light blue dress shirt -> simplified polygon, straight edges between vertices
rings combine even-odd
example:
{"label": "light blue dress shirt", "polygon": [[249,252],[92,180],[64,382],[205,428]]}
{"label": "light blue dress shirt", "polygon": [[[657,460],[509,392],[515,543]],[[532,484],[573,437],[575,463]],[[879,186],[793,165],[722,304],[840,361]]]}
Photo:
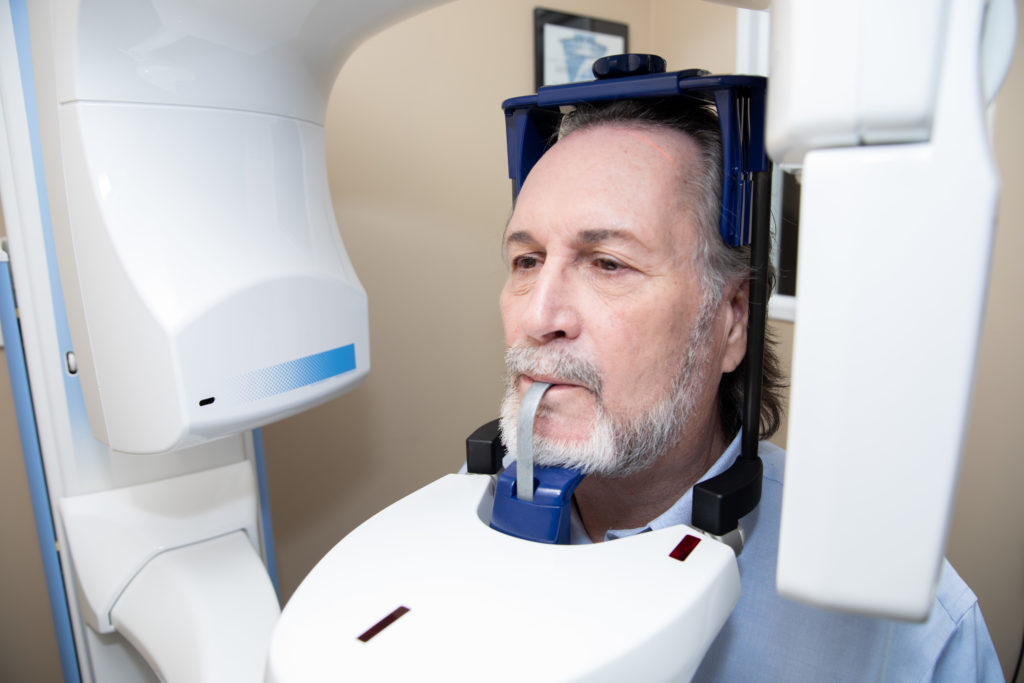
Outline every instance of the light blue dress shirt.
{"label": "light blue dress shirt", "polygon": [[[762,442],[758,451],[765,465],[761,504],[741,521],[747,539],[738,560],[743,590],[737,606],[710,649],[696,675],[694,681],[764,682],[885,681],[944,681],[960,683],[971,681],[1004,681],[1003,675],[975,596],[948,562],[944,560],[935,602],[927,622],[917,624],[845,614],[802,605],[777,595],[775,578],[785,452],[768,442]],[[608,532],[606,540],[691,521],[692,491],[687,491],[671,508],[643,528]],[[725,470],[740,453],[739,435],[703,478],[709,478]],[[572,543],[590,543],[578,517],[573,514]]]}

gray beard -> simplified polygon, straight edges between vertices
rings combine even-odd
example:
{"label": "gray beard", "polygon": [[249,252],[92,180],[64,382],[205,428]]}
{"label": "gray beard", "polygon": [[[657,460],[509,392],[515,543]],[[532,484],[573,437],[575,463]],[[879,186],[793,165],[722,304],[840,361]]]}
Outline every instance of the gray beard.
{"label": "gray beard", "polygon": [[[578,469],[585,474],[597,474],[607,477],[624,477],[651,467],[659,457],[679,442],[694,412],[700,392],[700,381],[708,355],[708,345],[713,317],[709,302],[705,301],[689,336],[686,356],[665,396],[643,413],[631,419],[620,419],[606,411],[603,399],[600,372],[591,362],[574,356],[566,350],[524,345],[509,347],[506,352],[505,394],[502,402],[500,424],[502,438],[509,452],[517,455],[517,427],[519,406],[518,383],[522,375],[544,375],[582,386],[594,394],[597,408],[588,439],[580,441],[570,441],[534,436],[534,464]],[[537,415],[544,415],[543,401]]]}

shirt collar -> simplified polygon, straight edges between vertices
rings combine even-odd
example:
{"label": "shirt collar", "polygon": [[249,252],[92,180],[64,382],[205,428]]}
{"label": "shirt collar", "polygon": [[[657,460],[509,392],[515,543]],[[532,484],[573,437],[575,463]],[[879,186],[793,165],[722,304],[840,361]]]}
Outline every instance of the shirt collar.
{"label": "shirt collar", "polygon": [[[693,493],[691,487],[670,508],[643,527],[619,530],[607,530],[604,541],[615,540],[648,531],[680,524],[691,525]],[[742,432],[740,430],[718,460],[705,472],[700,481],[702,482],[724,472],[736,459],[740,453]],[[571,544],[587,544],[591,543],[580,518],[576,505],[573,504],[571,514]]]}

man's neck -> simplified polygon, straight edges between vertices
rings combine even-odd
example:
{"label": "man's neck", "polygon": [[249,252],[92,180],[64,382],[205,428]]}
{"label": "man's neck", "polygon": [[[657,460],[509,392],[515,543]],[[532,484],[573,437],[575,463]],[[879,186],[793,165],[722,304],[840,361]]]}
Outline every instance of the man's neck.
{"label": "man's neck", "polygon": [[575,498],[580,517],[591,541],[601,542],[609,529],[628,529],[642,527],[670,508],[687,490],[697,483],[723,453],[727,444],[715,419],[696,439],[690,433],[671,451],[660,457],[652,467],[621,478],[611,478],[592,475],[585,478],[576,491]]}

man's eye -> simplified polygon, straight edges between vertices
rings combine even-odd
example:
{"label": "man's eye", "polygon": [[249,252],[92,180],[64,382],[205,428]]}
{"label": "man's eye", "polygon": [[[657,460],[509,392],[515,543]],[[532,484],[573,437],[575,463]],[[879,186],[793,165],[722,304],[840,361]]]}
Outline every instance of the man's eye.
{"label": "man's eye", "polygon": [[623,265],[617,261],[606,258],[598,258],[594,260],[594,265],[601,270],[611,272],[623,269]]}
{"label": "man's eye", "polygon": [[534,268],[538,265],[539,259],[532,255],[523,255],[514,258],[512,261],[512,268],[515,270],[522,270]]}

